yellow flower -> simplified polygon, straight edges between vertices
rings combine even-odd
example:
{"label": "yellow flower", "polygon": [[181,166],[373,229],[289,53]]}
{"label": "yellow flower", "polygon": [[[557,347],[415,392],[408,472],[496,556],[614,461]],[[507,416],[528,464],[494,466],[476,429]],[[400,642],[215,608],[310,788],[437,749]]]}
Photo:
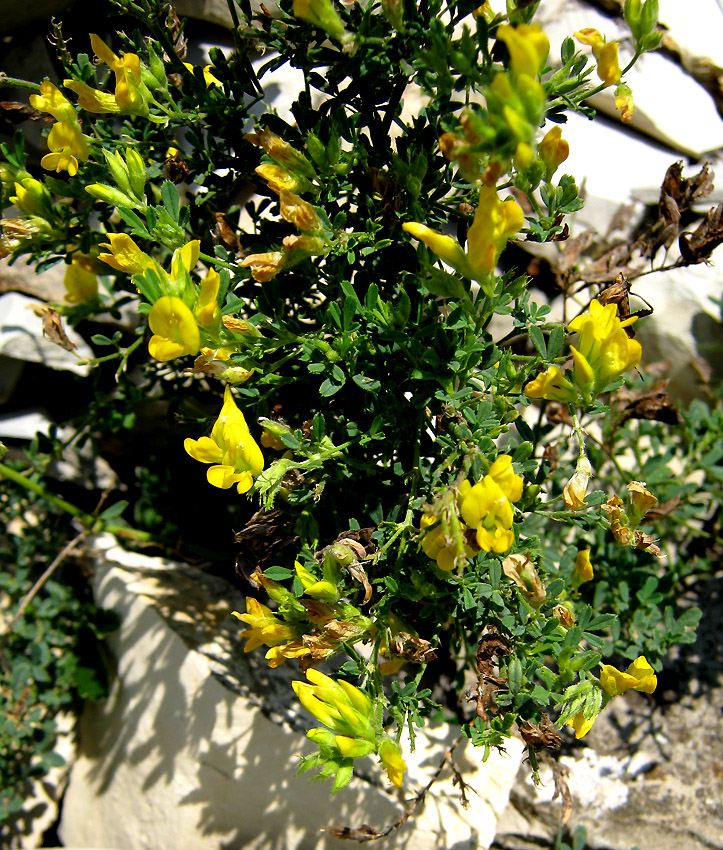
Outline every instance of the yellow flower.
{"label": "yellow flower", "polygon": [[318,216],[314,207],[294,193],[283,189],[279,192],[280,208],[281,216],[287,221],[293,224],[301,231],[313,231],[319,229],[320,223]]}
{"label": "yellow flower", "polygon": [[642,347],[636,340],[630,339],[624,329],[638,319],[633,317],[621,321],[617,315],[617,306],[613,303],[604,306],[593,298],[588,312],[577,317],[568,326],[568,332],[578,334],[578,347],[571,346],[574,364],[573,371],[576,383],[586,396],[595,396],[604,391],[610,383],[638,364],[642,355]]}
{"label": "yellow flower", "polygon": [[91,45],[96,56],[111,68],[115,75],[115,99],[117,104],[122,111],[147,114],[148,109],[139,87],[141,82],[140,60],[137,54],[127,53],[119,57],[95,34],[90,34]]}
{"label": "yellow flower", "polygon": [[379,743],[378,751],[382,764],[387,773],[387,776],[394,786],[401,787],[406,769],[406,763],[402,758],[398,745],[390,738],[385,738]]}
{"label": "yellow flower", "polygon": [[521,208],[514,199],[500,200],[495,187],[484,185],[480,191],[479,203],[474,218],[467,235],[467,252],[453,239],[416,222],[404,223],[403,229],[426,244],[443,260],[454,267],[461,274],[474,279],[486,278],[494,270],[497,260],[508,240],[524,226],[524,215]]}
{"label": "yellow flower", "polygon": [[211,436],[195,440],[188,438],[184,441],[184,448],[189,455],[200,462],[215,464],[207,470],[207,479],[211,485],[225,490],[236,485],[238,493],[245,493],[252,487],[254,478],[260,474],[264,467],[264,460],[260,449],[250,434],[244,416],[236,405],[230,388],[226,386],[224,394],[224,401],[220,414],[213,426]]}
{"label": "yellow flower", "polygon": [[493,272],[498,258],[509,239],[517,233],[524,225],[524,215],[521,208],[513,198],[500,202],[495,186],[483,186],[480,192],[480,198],[474,220],[467,234],[468,247],[467,252],[469,261],[474,277]]}
{"label": "yellow flower", "polygon": [[[454,569],[460,561],[464,562],[464,556],[473,557],[474,551],[464,541],[464,533],[467,527],[462,523],[458,523],[457,535],[447,535],[441,523],[425,534],[421,541],[422,549],[428,557],[435,561],[440,570],[448,572]],[[420,526],[422,531],[437,522],[437,517],[431,514],[424,514],[421,519]]]}
{"label": "yellow flower", "polygon": [[48,147],[51,152],[41,158],[41,167],[58,172],[66,169],[71,177],[78,172],[78,161],[87,161],[89,154],[86,138],[75,123],[56,122],[52,127],[47,138]]}
{"label": "yellow flower", "polygon": [[486,552],[505,553],[514,543],[514,535],[512,531],[513,511],[512,504],[521,498],[523,485],[522,478],[512,470],[512,458],[508,455],[503,455],[497,459],[483,480],[472,485],[466,480],[460,487],[459,494],[461,501],[460,510],[463,518],[469,527],[476,530],[476,540],[481,549]]}
{"label": "yellow flower", "polygon": [[58,121],[70,123],[75,123],[77,119],[75,108],[72,104],[60,91],[55,85],[48,81],[44,81],[40,87],[40,94],[34,94],[29,97],[30,105],[37,110],[51,114]]}
{"label": "yellow flower", "polygon": [[566,403],[574,403],[577,399],[577,393],[572,383],[566,379],[558,367],[553,365],[548,368],[534,379],[526,384],[524,390],[527,396],[534,399],[542,399],[558,401]]}
{"label": "yellow flower", "polygon": [[567,141],[562,138],[562,131],[559,125],[555,125],[543,138],[538,145],[538,154],[544,163],[546,168],[546,178],[549,180],[555,172],[561,163],[567,159],[569,155],[569,145]]}
{"label": "yellow flower", "polygon": [[253,278],[258,282],[266,282],[270,280],[282,269],[285,264],[286,258],[285,254],[281,252],[268,252],[248,255],[240,264],[243,268],[251,268]]}
{"label": "yellow flower", "polygon": [[615,108],[621,112],[621,122],[628,123],[632,120],[634,113],[634,105],[632,91],[627,84],[622,83],[615,89]]}
{"label": "yellow flower", "polygon": [[146,268],[153,266],[153,260],[144,252],[138,246],[131,237],[124,233],[108,234],[109,243],[102,243],[100,247],[107,248],[110,253],[99,253],[99,259],[118,271],[130,274],[142,273]]}
{"label": "yellow flower", "polygon": [[232,612],[235,617],[251,626],[251,629],[242,632],[240,636],[248,638],[243,651],[247,653],[260,646],[275,647],[294,638],[295,634],[291,628],[278,620],[270,609],[253,598],[247,596],[246,601],[247,612],[243,614]]}
{"label": "yellow flower", "polygon": [[113,95],[94,89],[83,82],[67,79],[63,83],[64,87],[74,91],[78,96],[78,105],[86,111],[96,114],[101,114],[120,113],[121,109]]}
{"label": "yellow flower", "polygon": [[566,725],[571,726],[575,731],[575,735],[576,739],[581,739],[590,731],[596,719],[596,715],[589,718],[585,717],[581,711],[567,721]]}
{"label": "yellow flower", "polygon": [[590,463],[586,456],[582,455],[577,462],[575,472],[563,491],[563,499],[567,508],[571,510],[582,510],[585,506],[585,496],[590,479],[592,476],[592,468]]}
{"label": "yellow flower", "polygon": [[597,62],[597,72],[600,79],[608,86],[618,83],[621,75],[621,71],[618,60],[618,42],[607,42],[599,31],[593,28],[586,28],[574,33],[575,37],[580,43],[591,46]]}
{"label": "yellow flower", "polygon": [[[222,84],[211,71],[212,65],[208,64],[203,67],[202,71],[205,83],[207,88],[211,86],[211,85],[222,86]],[[192,74],[194,70],[194,66],[190,63],[184,62],[183,64]]]}
{"label": "yellow flower", "polygon": [[218,295],[221,281],[219,273],[214,269],[209,269],[205,279],[200,283],[201,289],[195,311],[195,315],[198,323],[201,327],[206,327],[210,325],[219,318],[220,312],[218,302]]}
{"label": "yellow flower", "polygon": [[244,139],[250,143],[262,147],[268,156],[278,164],[288,166],[308,178],[315,178],[316,174],[313,166],[308,159],[285,140],[266,127],[262,129],[257,128],[254,133],[245,134]]}
{"label": "yellow flower", "polygon": [[573,573],[572,580],[573,586],[577,587],[581,584],[590,581],[594,578],[594,573],[590,558],[590,549],[585,549],[578,552],[576,559],[575,569]]}
{"label": "yellow flower", "polygon": [[627,485],[627,489],[630,493],[632,507],[630,523],[634,529],[648,511],[658,503],[658,499],[647,489],[644,482],[636,481],[632,481]]}
{"label": "yellow flower", "polygon": [[161,362],[166,362],[180,356],[197,354],[200,348],[200,331],[190,308],[177,296],[163,296],[154,303],[149,314],[149,325],[154,334],[149,341],[149,352],[153,358]]}
{"label": "yellow flower", "polygon": [[255,172],[266,181],[271,189],[278,194],[285,190],[291,192],[308,191],[311,185],[302,177],[291,172],[281,165],[270,163],[263,163],[256,168]]}
{"label": "yellow flower", "polygon": [[631,689],[651,694],[655,691],[657,684],[657,678],[652,667],[644,656],[640,656],[630,664],[625,672],[620,671],[611,665],[601,665],[600,681],[603,689],[610,697],[618,696]]}
{"label": "yellow flower", "polygon": [[53,217],[51,197],[45,185],[35,178],[28,177],[14,183],[15,195],[8,199],[24,214],[44,219],[49,219]]}
{"label": "yellow flower", "polygon": [[510,66],[515,76],[526,75],[535,78],[542,68],[549,52],[549,40],[538,25],[521,24],[516,27],[505,24],[497,28],[497,37],[505,43],[510,55]]}
{"label": "yellow flower", "polygon": [[80,303],[97,298],[98,284],[97,277],[93,270],[93,261],[91,257],[77,253],[73,253],[72,262],[66,266],[64,278],[65,293],[65,301],[72,303]]}
{"label": "yellow flower", "polygon": [[511,554],[504,559],[502,566],[504,574],[514,582],[520,591],[521,595],[537,609],[546,600],[546,591],[542,585],[539,575],[529,556],[518,554]]}

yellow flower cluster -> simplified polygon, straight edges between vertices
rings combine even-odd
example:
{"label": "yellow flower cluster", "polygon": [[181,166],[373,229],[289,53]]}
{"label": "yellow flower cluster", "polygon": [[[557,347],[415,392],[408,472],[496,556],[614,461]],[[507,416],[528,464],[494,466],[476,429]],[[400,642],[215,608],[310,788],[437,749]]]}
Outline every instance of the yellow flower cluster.
{"label": "yellow flower cluster", "polygon": [[41,159],[41,167],[58,172],[66,170],[71,177],[77,174],[79,161],[84,162],[88,160],[89,152],[86,137],[82,134],[75,109],[55,85],[47,81],[40,85],[40,95],[31,95],[29,99],[31,106],[40,111],[50,113],[56,120],[50,130],[47,141],[50,152]]}
{"label": "yellow flower cluster", "polygon": [[574,384],[565,377],[557,366],[552,366],[525,386],[525,393],[531,398],[540,398],[568,403],[576,403],[579,391],[587,402],[603,392],[612,382],[637,365],[643,355],[640,343],[628,336],[624,329],[636,321],[637,316],[622,320],[617,316],[617,308],[615,304],[602,305],[594,298],[587,312],[574,319],[568,326],[568,332],[578,334],[578,346],[572,346]]}
{"label": "yellow flower cluster", "polygon": [[494,463],[482,480],[473,485],[468,481],[463,482],[459,490],[460,506],[462,517],[469,528],[475,530],[477,544],[485,552],[503,553],[510,549],[514,542],[514,534],[512,530],[513,514],[512,504],[522,497],[523,479],[512,470],[512,458],[508,455],[501,455]]}
{"label": "yellow flower cluster", "polygon": [[[621,695],[630,689],[650,694],[654,692],[657,686],[657,678],[652,667],[644,656],[640,656],[627,667],[626,671],[621,671],[611,665],[601,665],[600,684],[607,701],[611,698]],[[575,730],[575,737],[579,739],[585,736],[593,726],[598,712],[587,718],[581,710],[566,722]]]}
{"label": "yellow flower cluster", "polygon": [[[332,760],[335,756],[344,759],[353,759],[377,753],[390,781],[397,787],[401,786],[406,766],[397,744],[382,732],[371,700],[364,692],[343,680],[335,680],[316,670],[310,669],[306,671],[308,682],[294,681],[292,687],[303,707],[330,730],[313,729],[306,736],[319,745],[322,752],[327,749],[327,759]],[[334,790],[338,790],[350,780],[352,774],[350,769],[338,775]]]}
{"label": "yellow flower cluster", "polygon": [[316,172],[308,159],[291,145],[267,128],[245,135],[246,140],[263,148],[265,152],[274,162],[260,164],[255,171],[279,197],[281,217],[301,230],[302,236],[294,235],[284,237],[282,250],[251,254],[244,258],[240,265],[251,270],[253,278],[258,282],[267,282],[283,269],[311,256],[325,254],[328,249],[328,239],[324,227],[314,206],[300,197],[298,193],[312,191]]}

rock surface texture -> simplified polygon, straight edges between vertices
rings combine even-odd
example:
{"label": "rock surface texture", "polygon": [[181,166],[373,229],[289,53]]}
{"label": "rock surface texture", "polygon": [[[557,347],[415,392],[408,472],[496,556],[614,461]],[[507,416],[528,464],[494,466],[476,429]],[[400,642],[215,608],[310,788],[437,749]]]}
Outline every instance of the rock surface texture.
{"label": "rock surface texture", "polygon": [[[242,627],[230,612],[244,603],[232,585],[190,567],[127,553],[103,537],[94,560],[96,602],[117,612],[123,622],[109,643],[116,675],[109,699],[88,706],[79,728],[79,756],[71,772],[59,831],[65,846],[112,847],[122,850],[200,850],[237,849],[319,850],[339,844],[319,829],[329,825],[359,827],[365,822],[380,828],[396,820],[410,798],[430,779],[451,739],[436,731],[419,738],[416,754],[405,753],[411,777],[400,792],[392,792],[373,763],[331,802],[327,788],[295,775],[298,755],[313,749],[303,736],[308,721],[289,688],[289,680],[299,674],[287,666],[270,672],[259,652],[244,656],[239,633]],[[497,814],[504,808],[521,759],[522,745],[514,741],[505,755],[494,755],[483,765],[480,752],[465,749],[454,761],[473,789],[470,809],[463,810],[449,770],[445,769],[423,809],[384,841],[384,847],[469,850],[489,847],[494,838]]]}

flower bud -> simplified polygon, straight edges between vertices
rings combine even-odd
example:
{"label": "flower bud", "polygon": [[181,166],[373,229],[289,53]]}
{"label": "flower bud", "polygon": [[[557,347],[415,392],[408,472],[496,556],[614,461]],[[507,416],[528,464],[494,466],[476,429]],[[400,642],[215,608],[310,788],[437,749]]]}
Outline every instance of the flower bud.
{"label": "flower bud", "polygon": [[585,506],[585,497],[588,485],[593,472],[590,462],[584,454],[578,458],[574,475],[565,487],[563,493],[564,502],[567,508],[571,510],[582,510]]}

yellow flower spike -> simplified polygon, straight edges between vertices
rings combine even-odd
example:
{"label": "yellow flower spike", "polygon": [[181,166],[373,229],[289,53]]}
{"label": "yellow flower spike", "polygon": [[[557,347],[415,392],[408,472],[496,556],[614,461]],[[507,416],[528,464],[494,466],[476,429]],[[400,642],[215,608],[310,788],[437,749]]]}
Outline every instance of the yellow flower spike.
{"label": "yellow flower spike", "polygon": [[497,37],[504,42],[510,55],[510,65],[515,76],[526,75],[535,78],[542,68],[549,52],[549,40],[538,25],[521,24],[516,27],[506,24],[497,28]]}
{"label": "yellow flower spike", "polygon": [[130,274],[140,273],[154,265],[153,260],[144,252],[138,246],[131,237],[124,233],[112,234],[107,234],[109,243],[101,243],[100,247],[109,249],[109,253],[99,253],[99,259],[118,271]]}
{"label": "yellow flower spike", "polygon": [[395,787],[401,787],[406,769],[406,762],[402,759],[400,750],[397,744],[390,738],[385,738],[379,743],[378,751],[381,761],[389,779]]}
{"label": "yellow flower spike", "polygon": [[73,91],[78,95],[78,105],[86,111],[95,114],[102,114],[121,113],[121,108],[118,104],[114,95],[97,90],[80,81],[67,79],[63,81],[64,87]]}
{"label": "yellow flower spike", "polygon": [[563,499],[566,507],[571,510],[583,510],[586,506],[585,497],[590,479],[592,477],[593,471],[590,463],[586,456],[583,455],[578,458],[574,474],[563,490]]}
{"label": "yellow flower spike", "polygon": [[148,349],[151,356],[162,363],[181,356],[198,354],[200,347],[200,332],[195,318],[189,307],[177,296],[163,296],[154,303],[149,314],[149,325],[154,334],[149,341]]}
{"label": "yellow flower spike", "polygon": [[97,297],[98,287],[97,277],[92,269],[90,256],[74,253],[71,264],[67,265],[64,276],[64,284],[66,292],[65,299],[68,303],[81,303],[93,300]]}
{"label": "yellow flower spike", "polygon": [[572,584],[576,587],[583,583],[593,580],[594,576],[594,572],[590,557],[590,549],[585,549],[578,552],[576,559],[575,567],[572,578]]}
{"label": "yellow flower spike", "polygon": [[605,44],[600,50],[597,56],[597,74],[607,87],[619,83],[621,72],[618,59],[618,42],[611,42]]}
{"label": "yellow flower spike", "polygon": [[264,467],[264,460],[260,449],[250,434],[244,416],[236,405],[230,388],[226,386],[224,394],[224,401],[220,414],[213,426],[210,437],[202,437],[198,440],[187,438],[184,442],[184,450],[198,462],[214,464],[207,472],[207,479],[211,485],[223,489],[227,489],[235,485],[240,494],[248,491],[253,486],[253,479],[259,475]]}
{"label": "yellow flower spike", "polygon": [[219,273],[214,269],[209,269],[208,273],[200,285],[201,289],[195,311],[195,315],[198,323],[201,327],[208,327],[217,319],[220,313],[218,302],[218,295],[221,281]]}
{"label": "yellow flower spike", "polygon": [[546,169],[546,178],[549,180],[558,168],[569,157],[569,145],[567,141],[562,138],[562,128],[558,125],[555,126],[549,130],[540,142],[538,146],[538,155],[545,165]]}
{"label": "yellow flower spike", "polygon": [[550,366],[542,373],[525,385],[524,392],[529,398],[550,400],[566,403],[575,403],[578,397],[575,388],[571,382],[567,380],[557,366]]}
{"label": "yellow flower spike", "polygon": [[127,53],[119,57],[95,34],[90,34],[91,45],[96,56],[103,62],[109,66],[114,73],[116,86],[115,91],[115,100],[120,110],[129,112],[148,113],[148,108],[139,89],[139,85],[141,81],[140,60],[137,54]]}
{"label": "yellow flower spike", "polygon": [[588,733],[594,724],[596,716],[587,718],[580,712],[567,721],[566,725],[570,726],[574,729],[576,739],[581,739]]}
{"label": "yellow flower spike", "polygon": [[338,734],[352,738],[376,741],[376,733],[374,727],[374,714],[371,700],[361,691],[350,684],[342,681],[336,681],[310,667],[306,672],[307,678],[312,684],[296,681],[292,682],[292,686],[304,708],[325,725]]}
{"label": "yellow flower spike", "polygon": [[657,678],[652,667],[644,656],[640,656],[630,664],[625,672],[619,670],[611,665],[601,665],[600,683],[603,689],[610,697],[619,696],[629,690],[635,690],[650,694],[654,692],[657,686]]}
{"label": "yellow flower spike", "polygon": [[51,114],[57,121],[69,123],[73,124],[77,123],[77,117],[75,109],[71,102],[65,97],[55,85],[48,81],[44,81],[40,87],[40,94],[34,94],[29,97],[29,101],[31,106],[39,111]]}
{"label": "yellow flower spike", "polygon": [[87,142],[77,125],[65,122],[56,122],[52,127],[47,138],[48,149],[52,152],[45,155],[41,160],[41,167],[58,172],[67,169],[69,176],[75,176],[78,170],[78,161],[87,161],[89,154]]}

